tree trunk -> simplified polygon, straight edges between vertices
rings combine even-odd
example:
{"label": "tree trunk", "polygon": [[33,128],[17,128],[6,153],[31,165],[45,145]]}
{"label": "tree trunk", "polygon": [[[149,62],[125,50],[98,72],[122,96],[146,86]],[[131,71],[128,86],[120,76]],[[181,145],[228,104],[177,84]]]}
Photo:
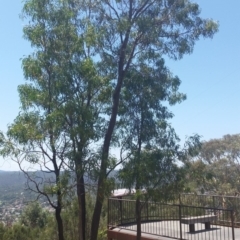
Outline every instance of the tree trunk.
{"label": "tree trunk", "polygon": [[92,220],[91,231],[91,235],[90,239],[93,240],[97,240],[98,232],[98,230],[100,218],[102,207],[101,199],[103,198],[98,197],[96,201],[96,202],[93,215]]}
{"label": "tree trunk", "polygon": [[78,207],[79,211],[78,218],[78,226],[79,236],[79,240],[85,240],[86,226],[86,208],[85,195],[85,191],[84,178],[82,174],[83,173],[77,173],[77,189]]}
{"label": "tree trunk", "polygon": [[135,212],[136,216],[137,230],[137,235],[136,239],[139,240],[141,240],[141,203],[139,198],[137,198],[136,203],[136,207]]}
{"label": "tree trunk", "polygon": [[117,117],[119,105],[120,94],[124,78],[127,70],[128,70],[129,64],[124,68],[125,57],[127,44],[128,44],[131,27],[131,25],[128,29],[120,50],[120,54],[118,64],[118,75],[117,84],[114,91],[113,96],[113,103],[112,107],[111,116],[105,136],[102,151],[101,162],[100,173],[98,181],[96,201],[93,215],[92,220],[91,231],[91,235],[90,240],[97,240],[97,237],[100,219],[101,212],[104,199],[105,189],[105,184],[107,176],[106,177],[107,164],[109,153],[109,149]]}
{"label": "tree trunk", "polygon": [[55,215],[57,223],[58,231],[58,239],[60,240],[64,240],[63,228],[63,224],[61,216],[61,207],[58,206],[55,210]]}
{"label": "tree trunk", "polygon": [[109,153],[109,149],[112,136],[116,121],[119,103],[119,98],[122,84],[123,76],[122,79],[118,81],[113,97],[113,101],[112,114],[109,123],[107,131],[105,136],[102,153],[101,165],[99,179],[98,178],[97,192],[96,201],[93,215],[92,219],[91,232],[91,236],[90,240],[97,240],[97,237],[100,219],[101,212],[104,199],[105,189],[105,184],[107,176],[106,177],[107,163]]}

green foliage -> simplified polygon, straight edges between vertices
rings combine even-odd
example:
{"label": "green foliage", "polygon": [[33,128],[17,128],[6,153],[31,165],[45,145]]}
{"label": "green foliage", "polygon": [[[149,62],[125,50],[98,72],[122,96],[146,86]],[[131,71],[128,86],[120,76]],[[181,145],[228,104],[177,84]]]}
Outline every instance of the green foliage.
{"label": "green foliage", "polygon": [[6,230],[3,224],[4,223],[0,223],[0,240],[3,240],[3,236]]}
{"label": "green foliage", "polygon": [[[150,65],[140,58],[141,62],[138,70],[132,69],[126,78],[123,88],[121,103],[120,103],[118,127],[121,138],[122,153],[124,151],[126,160],[123,164],[123,168],[120,172],[119,176],[124,185],[128,188],[146,189],[144,190],[155,199],[158,194],[158,200],[165,198],[166,200],[172,197],[177,191],[181,191],[182,181],[181,183],[182,173],[182,169],[177,167],[176,160],[183,160],[186,154],[180,148],[178,144],[179,140],[174,130],[167,121],[174,116],[163,103],[167,101],[171,105],[185,100],[186,96],[178,92],[178,88],[180,84],[180,78],[172,76],[171,72],[165,67],[163,58],[155,62],[156,66]],[[194,146],[194,141],[188,141]]]}
{"label": "green foliage", "polygon": [[[109,157],[110,144],[120,145],[128,161],[124,165],[132,172],[124,173],[126,180],[127,185],[136,184],[137,189],[145,187],[150,190],[162,181],[161,188],[178,179],[177,169],[173,159],[180,156],[177,136],[167,121],[174,115],[162,103],[167,102],[171,105],[182,101],[187,97],[178,91],[181,79],[173,76],[164,64],[162,57],[166,55],[174,59],[179,59],[192,52],[196,41],[201,37],[211,37],[218,31],[218,24],[212,20],[200,18],[200,7],[188,0],[125,1],[121,1],[25,0],[22,15],[28,22],[23,31],[25,39],[31,43],[34,52],[22,59],[23,74],[28,82],[18,87],[21,105],[21,111],[8,130],[7,137],[0,136],[1,154],[5,157],[9,156],[18,163],[23,171],[22,164],[25,161],[55,174],[55,178],[45,177],[39,185],[34,177],[27,174],[28,179],[34,186],[34,190],[48,199],[50,205],[57,209],[61,209],[64,196],[69,189],[69,176],[60,176],[60,171],[71,170],[76,173],[76,186],[84,186],[82,175],[94,172],[99,187],[96,201],[102,205],[93,213],[96,218],[96,229],[92,231],[92,239],[97,232],[100,214],[105,196],[113,186],[113,181],[107,178],[109,172],[118,164],[116,159]],[[86,193],[82,190],[78,194],[79,199]],[[55,195],[57,201],[52,201],[49,195]],[[95,146],[103,143],[102,147]],[[84,210],[79,208],[78,213]]]}
{"label": "green foliage", "polygon": [[20,222],[22,226],[23,225],[32,228],[36,228],[36,227],[40,228],[44,228],[46,224],[47,220],[47,213],[40,207],[39,203],[35,202],[32,203],[32,204],[27,207],[24,211],[21,216]]}
{"label": "green foliage", "polygon": [[[43,210],[38,203],[34,203],[30,206],[21,214],[19,222],[15,223],[11,226],[5,226],[2,224],[0,224],[0,240],[30,240],[34,239],[39,240],[57,240],[58,238],[56,230],[56,222],[53,215]],[[34,206],[37,206],[37,210],[33,209]]]}
{"label": "green foliage", "polygon": [[[26,207],[24,211],[21,213],[19,221],[12,226],[5,226],[0,222],[0,240],[24,240],[22,239],[30,240],[34,239],[39,240],[57,240],[58,238],[56,229],[57,229],[56,221],[53,213],[50,213],[43,209],[38,202],[34,202]],[[68,205],[64,209],[62,215],[65,230],[64,235],[66,240],[78,239],[78,205],[77,198],[72,199],[74,200],[68,202]],[[87,204],[86,206],[87,210],[86,225],[87,223],[86,232],[86,239],[90,239],[90,229],[91,217],[93,210],[94,204],[94,200],[93,196],[86,194],[86,200]],[[100,225],[99,229],[98,240],[105,240],[107,231],[107,202],[104,202],[104,207],[102,212]]]}
{"label": "green foliage", "polygon": [[[78,237],[78,213],[79,209],[78,202],[77,198],[75,198],[71,201],[70,201],[68,205],[64,210],[62,214],[63,219],[64,223],[65,233],[65,239],[68,240],[77,239]],[[91,218],[92,216],[94,205],[94,197],[90,194],[86,194],[86,213],[87,211],[86,220],[86,239],[89,239],[90,237]],[[102,240],[106,239],[107,221],[107,202],[104,202],[104,207],[101,216],[101,218],[99,230],[99,235],[98,240]]]}
{"label": "green foliage", "polygon": [[26,227],[16,224],[11,228],[7,228],[3,236],[3,240],[32,240],[32,237],[30,229]]}
{"label": "green foliage", "polygon": [[226,135],[219,139],[214,139],[204,142],[203,145],[200,155],[201,158],[204,162],[211,163],[221,160],[226,160],[230,163],[237,163],[239,162],[240,150],[240,134],[235,134],[233,135]]}
{"label": "green foliage", "polygon": [[[132,156],[129,161],[125,163],[123,168],[124,169],[120,170],[119,177],[123,182],[123,185],[129,188],[135,188],[136,184],[140,185],[140,189],[144,189],[144,195],[141,197],[142,193],[139,191],[139,196],[140,198],[144,197],[143,200],[150,197],[153,200],[162,201],[166,201],[174,198],[177,192],[181,192],[183,185],[182,178],[183,180],[183,172],[181,168],[174,164],[174,158],[175,154],[171,156],[164,155],[168,153],[161,150],[157,150],[155,151],[144,151],[141,153],[141,157],[136,159],[136,156]],[[136,199],[138,195],[137,193]]]}
{"label": "green foliage", "polygon": [[198,156],[193,158],[187,165],[187,177],[190,189],[204,193],[206,192],[215,194],[226,195],[238,195],[240,191],[239,167],[240,145],[240,137],[239,133],[234,135],[226,135],[219,139],[215,139],[204,142]]}

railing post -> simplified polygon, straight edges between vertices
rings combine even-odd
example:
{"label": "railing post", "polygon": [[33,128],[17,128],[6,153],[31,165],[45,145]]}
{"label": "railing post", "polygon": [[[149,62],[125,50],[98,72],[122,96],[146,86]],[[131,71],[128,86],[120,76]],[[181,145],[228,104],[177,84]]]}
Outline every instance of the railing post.
{"label": "railing post", "polygon": [[123,221],[122,220],[122,197],[117,198],[119,199],[120,215],[120,223],[122,226]]}
{"label": "railing post", "polygon": [[107,226],[109,230],[109,215],[110,207],[109,209],[110,205],[109,203],[110,201],[109,197],[108,200],[108,209],[107,214],[108,212],[107,217]]}
{"label": "railing post", "polygon": [[232,230],[232,239],[235,240],[235,236],[234,227],[234,212],[235,211],[231,210],[231,216]]}
{"label": "railing post", "polygon": [[179,217],[180,231],[180,240],[182,240],[182,230],[181,217],[181,204],[179,204]]}
{"label": "railing post", "polygon": [[214,215],[216,215],[217,214],[216,209],[217,208],[215,200],[215,196],[212,196],[213,202]]}
{"label": "railing post", "polygon": [[[110,224],[110,209],[111,211],[110,207],[111,209],[110,205],[111,207],[110,201],[111,201],[109,197],[108,200],[108,209],[107,213],[108,211],[107,218],[108,218],[107,221],[108,224],[107,229],[107,238],[108,240],[112,240],[111,236],[110,238],[109,235],[109,230],[111,229]],[[111,215],[112,217],[112,212]]]}
{"label": "railing post", "polygon": [[147,221],[149,220],[149,216],[148,205],[148,201],[146,202],[147,212],[147,219],[146,217]]}

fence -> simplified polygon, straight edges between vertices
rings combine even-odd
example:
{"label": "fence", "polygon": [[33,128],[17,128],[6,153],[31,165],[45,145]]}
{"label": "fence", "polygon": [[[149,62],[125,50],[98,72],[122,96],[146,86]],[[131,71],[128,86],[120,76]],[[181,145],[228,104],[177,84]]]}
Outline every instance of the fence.
{"label": "fence", "polygon": [[[148,234],[168,237],[178,239],[190,239],[195,240],[199,239],[204,240],[216,239],[221,240],[235,240],[234,221],[233,210],[229,210],[220,208],[190,206],[178,204],[166,204],[154,202],[141,202],[141,232]],[[135,232],[137,228],[136,223],[135,206],[136,202],[133,200],[110,198],[108,201],[108,228],[111,229],[117,228]],[[205,228],[203,224],[203,223],[205,223]]]}
{"label": "fence", "polygon": [[236,227],[240,227],[240,197],[232,196],[211,195],[187,194],[180,194],[178,200],[174,201],[174,203],[185,205],[196,206],[204,207],[217,208],[230,209],[234,211],[234,226]]}

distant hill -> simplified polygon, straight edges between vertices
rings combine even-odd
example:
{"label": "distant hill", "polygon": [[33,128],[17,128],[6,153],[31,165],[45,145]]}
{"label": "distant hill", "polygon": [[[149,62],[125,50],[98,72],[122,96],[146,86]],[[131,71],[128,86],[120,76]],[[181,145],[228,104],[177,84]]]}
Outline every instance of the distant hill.
{"label": "distant hill", "polygon": [[[4,171],[0,170],[0,206],[2,202],[3,203],[6,203],[13,202],[17,199],[23,199],[26,201],[28,201],[32,199],[35,199],[34,195],[31,191],[27,190],[26,189],[26,184],[27,180],[23,172],[17,171]],[[117,173],[117,171],[112,171],[109,177],[111,177],[115,178]],[[37,175],[40,176],[39,181],[41,181],[41,176],[42,178],[44,173],[40,172],[36,172]],[[87,184],[88,183],[95,184],[95,183],[86,178],[85,180]],[[46,176],[51,177],[55,177],[53,176],[55,175],[51,174]]]}
{"label": "distant hill", "polygon": [[[0,171],[0,202],[1,204],[6,203],[11,203],[17,200],[21,200],[25,202],[30,201],[34,199],[36,199],[36,195],[32,191],[28,190],[26,185],[27,179],[22,171]],[[38,176],[37,180],[38,182],[42,181],[43,173],[39,171],[40,172],[29,172],[30,174],[34,174]],[[48,179],[54,176],[53,174],[48,174]]]}
{"label": "distant hill", "polygon": [[20,172],[0,171],[0,202],[5,203],[5,202],[10,203],[8,202],[13,202],[17,199],[22,198],[26,195],[26,196],[30,194],[30,193],[25,192],[25,185],[26,179],[23,173],[21,172]]}
{"label": "distant hill", "polygon": [[13,185],[17,184],[18,186],[26,181],[25,177],[23,173],[19,171],[4,171],[0,170],[0,188],[3,187],[11,187]]}

